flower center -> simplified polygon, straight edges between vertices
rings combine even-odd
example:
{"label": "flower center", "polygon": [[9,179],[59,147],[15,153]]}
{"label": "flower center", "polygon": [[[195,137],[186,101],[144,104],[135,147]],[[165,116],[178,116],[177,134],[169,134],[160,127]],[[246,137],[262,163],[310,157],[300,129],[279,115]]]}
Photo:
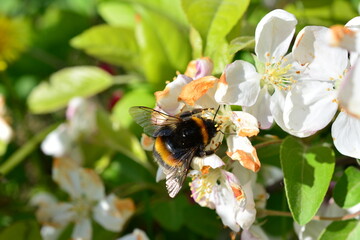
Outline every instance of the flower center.
{"label": "flower center", "polygon": [[74,200],[73,204],[73,210],[76,214],[76,219],[81,219],[87,217],[88,217],[89,214],[92,206],[92,204],[88,199],[81,197],[83,198],[81,198]]}
{"label": "flower center", "polygon": [[193,180],[194,182],[196,177],[198,180],[197,184],[191,184],[192,197],[193,197],[196,202],[205,201],[206,203],[209,199],[209,195],[212,192],[213,188],[217,181],[219,177],[219,173],[218,171],[213,169],[209,169],[209,172],[205,174],[201,174],[200,176],[196,176]]}
{"label": "flower center", "polygon": [[291,85],[296,82],[293,77],[292,71],[291,70],[293,66],[291,65],[293,64],[286,64],[287,60],[288,59],[282,58],[281,60],[275,63],[267,62],[265,63],[265,67],[261,82],[264,87],[266,85],[269,89],[274,90],[276,88],[280,90],[289,90],[291,89]]}

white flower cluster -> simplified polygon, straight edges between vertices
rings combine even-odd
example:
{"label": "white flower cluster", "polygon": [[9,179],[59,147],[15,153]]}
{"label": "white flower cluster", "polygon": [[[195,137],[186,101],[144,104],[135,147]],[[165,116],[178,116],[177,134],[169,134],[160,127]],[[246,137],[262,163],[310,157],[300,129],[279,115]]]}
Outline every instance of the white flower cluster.
{"label": "white flower cluster", "polygon": [[[69,195],[69,202],[58,201],[53,195],[45,192],[41,192],[34,195],[31,200],[31,204],[38,207],[36,214],[38,221],[42,224],[41,233],[44,240],[57,240],[65,228],[70,224],[74,224],[74,229],[72,233],[72,239],[77,239],[88,240],[92,239],[92,226],[91,219],[93,219],[107,230],[117,232],[122,231],[123,227],[128,220],[135,212],[135,204],[131,198],[120,199],[114,194],[105,195],[105,188],[100,177],[94,170],[81,167],[82,157],[76,143],[77,138],[85,134],[90,135],[95,131],[95,114],[96,108],[92,102],[81,98],[76,98],[71,100],[67,109],[67,122],[62,124],[45,138],[41,146],[44,153],[54,157],[52,172],[52,178],[59,186],[63,190]],[[142,232],[136,232],[133,238]]]}
{"label": "white flower cluster", "polygon": [[[209,108],[216,109],[220,106],[216,119],[221,131],[213,139],[209,147],[214,150],[222,142],[225,132],[233,134],[225,134],[228,149],[225,157],[221,158],[215,154],[201,158],[194,158],[189,176],[193,178],[190,184],[193,199],[200,205],[215,209],[224,224],[236,232],[244,229],[244,234],[262,234],[260,230],[251,226],[255,220],[255,201],[260,208],[265,206],[266,196],[264,188],[256,183],[256,173],[261,166],[255,150],[248,138],[258,134],[259,128],[268,129],[275,123],[288,133],[301,138],[311,136],[328,125],[341,109],[332,126],[332,134],[335,147],[344,155],[360,159],[360,98],[356,91],[360,89],[360,74],[358,56],[360,49],[360,18],[353,19],[347,26],[330,28],[319,26],[307,26],[299,32],[290,51],[297,21],[293,15],[283,10],[277,9],[266,15],[258,24],[255,34],[255,66],[246,61],[238,60],[228,65],[219,79],[211,75],[212,63],[210,59],[204,58],[191,61],[184,75],[180,74],[161,91],[155,93],[157,105],[155,109],[173,115],[196,108]],[[143,136],[144,149],[151,150],[151,141],[147,136]],[[243,111],[232,111],[230,105],[242,106]],[[164,177],[160,168],[158,175],[158,180]]]}
{"label": "white flower cluster", "polygon": [[216,93],[216,99],[220,102],[241,105],[246,112],[250,113],[258,119],[261,128],[265,129],[270,128],[274,121],[285,131],[292,135],[299,137],[307,137],[314,134],[328,125],[335,116],[340,107],[340,112],[332,125],[332,135],[336,149],[344,155],[360,159],[360,98],[357,92],[360,88],[360,76],[358,56],[360,43],[359,37],[360,21],[359,17],[353,19],[344,27],[338,27],[328,28],[320,26],[308,26],[302,29],[297,36],[290,53],[287,53],[294,34],[297,21],[293,15],[283,10],[277,9],[266,15],[259,23],[256,29],[255,38],[256,68],[250,63],[243,61],[236,61],[228,65]]}

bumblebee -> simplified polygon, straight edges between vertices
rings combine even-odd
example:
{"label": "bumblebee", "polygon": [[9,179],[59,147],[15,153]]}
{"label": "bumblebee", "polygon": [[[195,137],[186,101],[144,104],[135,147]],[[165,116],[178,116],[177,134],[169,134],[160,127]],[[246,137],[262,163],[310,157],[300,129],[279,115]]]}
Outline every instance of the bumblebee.
{"label": "bumblebee", "polygon": [[216,122],[212,119],[206,119],[201,116],[201,113],[213,109],[195,109],[191,111],[184,112],[178,115],[174,116],[169,115],[153,109],[141,106],[138,106],[129,108],[129,111],[136,123],[143,127],[146,134],[155,138],[153,150],[153,155],[155,160],[162,169],[166,176],[166,186],[170,197],[174,198],[181,188],[191,164],[192,160],[195,156],[202,157],[213,154],[216,150],[205,150],[206,147],[217,132]]}

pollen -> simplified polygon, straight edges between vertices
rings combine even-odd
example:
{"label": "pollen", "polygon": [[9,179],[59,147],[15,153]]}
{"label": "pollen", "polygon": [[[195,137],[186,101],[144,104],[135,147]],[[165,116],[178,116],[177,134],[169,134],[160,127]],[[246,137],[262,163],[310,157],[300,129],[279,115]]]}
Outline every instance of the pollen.
{"label": "pollen", "polygon": [[291,89],[291,85],[296,82],[290,72],[291,68],[293,67],[291,63],[286,65],[283,63],[287,63],[287,59],[286,58],[282,58],[281,60],[275,63],[273,63],[269,62],[265,63],[265,72],[262,78],[265,84],[270,85],[277,88],[281,90],[289,90]]}

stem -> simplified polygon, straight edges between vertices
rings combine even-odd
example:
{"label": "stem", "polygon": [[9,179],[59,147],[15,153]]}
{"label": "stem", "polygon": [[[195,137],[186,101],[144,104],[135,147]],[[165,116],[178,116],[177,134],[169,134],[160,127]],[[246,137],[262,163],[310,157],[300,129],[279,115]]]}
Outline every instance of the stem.
{"label": "stem", "polygon": [[271,145],[275,144],[282,143],[283,140],[271,140],[273,141],[269,141],[262,143],[260,143],[253,146],[257,149],[265,147]]}
{"label": "stem", "polygon": [[[360,216],[360,211],[357,212],[352,214],[348,214],[343,216],[335,217],[316,216],[315,216],[311,219],[314,220],[333,221],[339,221],[346,220],[354,218],[358,216]],[[292,217],[292,214],[289,212],[280,211],[264,209],[259,209],[261,212],[269,216],[277,216]]]}
{"label": "stem", "polygon": [[9,159],[1,165],[0,166],[0,174],[5,175],[8,173],[25,159],[50,132],[55,129],[58,125],[58,123],[57,123],[48,127],[40,132],[32,138],[24,145],[21,148],[11,155]]}

